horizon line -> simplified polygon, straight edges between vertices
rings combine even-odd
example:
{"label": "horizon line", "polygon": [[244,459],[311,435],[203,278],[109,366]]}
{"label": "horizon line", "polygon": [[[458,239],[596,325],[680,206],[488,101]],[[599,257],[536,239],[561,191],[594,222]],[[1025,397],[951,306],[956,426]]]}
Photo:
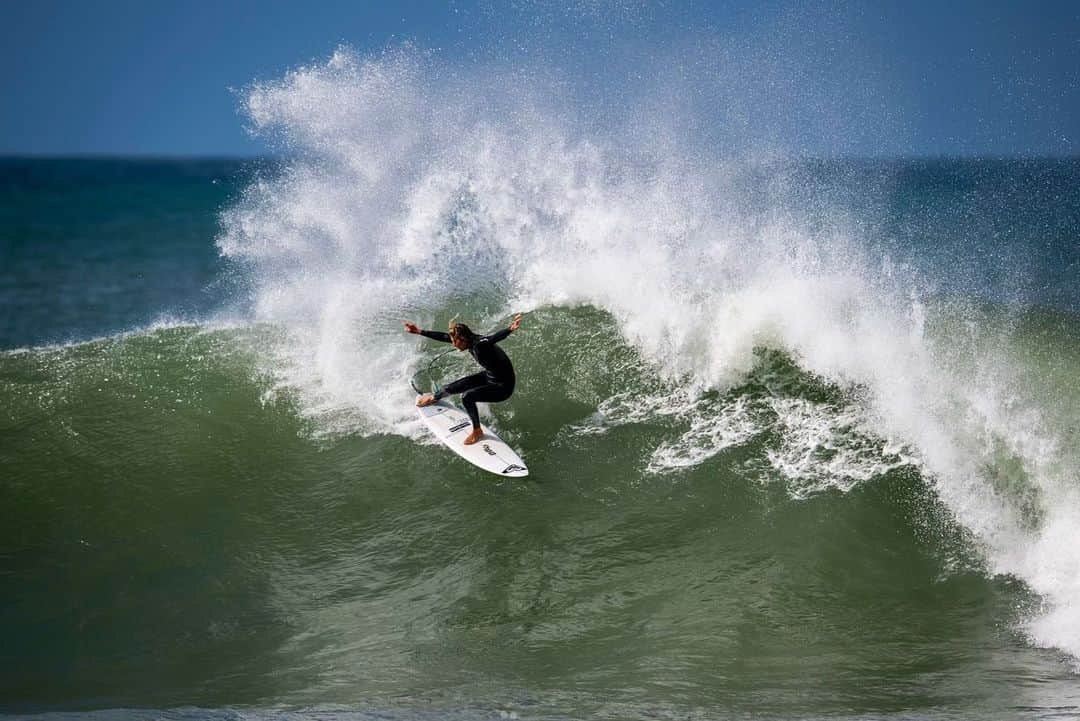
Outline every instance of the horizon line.
{"label": "horizon line", "polygon": [[[154,153],[135,152],[131,153],[109,152],[10,152],[0,151],[0,161],[21,160],[81,160],[146,161],[240,161],[275,160],[291,157],[290,153]],[[1064,154],[1042,153],[927,153],[887,154],[800,154],[793,153],[779,155],[779,159],[868,161],[875,160],[1080,160],[1080,153]]]}

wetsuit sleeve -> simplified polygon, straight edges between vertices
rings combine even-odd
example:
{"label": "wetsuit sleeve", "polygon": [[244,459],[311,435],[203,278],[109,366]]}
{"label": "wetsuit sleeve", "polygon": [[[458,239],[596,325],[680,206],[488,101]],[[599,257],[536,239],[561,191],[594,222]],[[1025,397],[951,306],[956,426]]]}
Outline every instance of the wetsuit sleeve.
{"label": "wetsuit sleeve", "polygon": [[431,330],[421,330],[419,335],[435,340],[448,343],[451,342],[449,333]]}
{"label": "wetsuit sleeve", "polygon": [[508,328],[504,328],[487,335],[483,339],[493,343],[497,343],[506,338],[513,332]]}

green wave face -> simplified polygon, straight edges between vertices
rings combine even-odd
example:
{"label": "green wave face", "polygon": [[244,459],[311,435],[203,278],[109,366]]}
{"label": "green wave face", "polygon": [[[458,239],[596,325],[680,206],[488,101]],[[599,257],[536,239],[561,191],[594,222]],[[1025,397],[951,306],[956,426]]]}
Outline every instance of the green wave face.
{"label": "green wave face", "polygon": [[[345,704],[409,715],[407,709],[513,708],[523,716],[635,715],[645,709],[796,715],[809,704],[825,715],[965,706],[991,713],[1014,705],[1024,686],[988,678],[1044,677],[1037,702],[1075,703],[1072,677],[1053,655],[1028,646],[1014,630],[1038,602],[1021,582],[985,573],[978,542],[941,503],[912,450],[892,446],[863,428],[856,412],[860,395],[807,373],[783,353],[761,349],[742,384],[702,394],[658,373],[612,331],[609,316],[591,309],[549,309],[532,314],[530,328],[507,342],[523,380],[512,401],[495,407],[492,420],[530,463],[529,482],[496,479],[407,434],[327,434],[271,372],[281,333],[268,328],[167,328],[70,346],[0,355],[3,421],[0,545],[4,550],[5,672],[0,690],[6,709]],[[989,471],[1019,509],[1040,507],[1021,466],[1005,457]],[[570,353],[561,352],[584,328],[596,329]]]}

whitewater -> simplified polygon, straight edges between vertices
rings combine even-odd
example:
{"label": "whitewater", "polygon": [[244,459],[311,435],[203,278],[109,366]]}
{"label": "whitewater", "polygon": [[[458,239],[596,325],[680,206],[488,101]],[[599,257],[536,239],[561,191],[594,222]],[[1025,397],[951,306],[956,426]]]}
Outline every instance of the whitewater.
{"label": "whitewater", "polygon": [[[604,312],[621,338],[655,373],[663,392],[632,389],[602,401],[586,432],[656,414],[679,416],[689,427],[682,436],[651,450],[646,466],[652,474],[702,462],[772,426],[786,441],[768,460],[796,497],[828,490],[843,492],[897,465],[916,465],[958,522],[972,533],[991,573],[1016,575],[1044,599],[1044,606],[1023,623],[1031,642],[1080,655],[1080,505],[1077,493],[1078,448],[1068,435],[1076,400],[1071,368],[1035,374],[1024,364],[1011,318],[941,289],[950,278],[929,277],[861,236],[867,225],[845,208],[807,208],[782,161],[686,150],[656,130],[657,119],[628,117],[623,126],[598,135],[552,98],[514,88],[511,78],[440,78],[418,53],[403,51],[365,59],[343,48],[328,61],[251,88],[245,104],[256,131],[282,141],[291,157],[280,174],[253,184],[225,215],[220,251],[250,272],[252,317],[288,330],[288,340],[276,345],[273,369],[281,386],[295,392],[321,432],[423,436],[412,416],[407,379],[424,359],[421,347],[398,331],[403,317],[437,328],[454,312],[493,327],[512,312],[585,306]],[[766,404],[719,400],[753,370],[758,348],[788,353],[803,371],[843,391],[840,402],[771,399]]]}

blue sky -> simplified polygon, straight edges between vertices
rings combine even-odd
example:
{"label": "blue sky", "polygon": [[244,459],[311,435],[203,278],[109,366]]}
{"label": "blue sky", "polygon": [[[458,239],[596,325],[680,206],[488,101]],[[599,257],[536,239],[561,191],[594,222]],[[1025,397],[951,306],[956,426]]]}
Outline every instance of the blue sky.
{"label": "blue sky", "polygon": [[631,98],[660,83],[674,90],[721,142],[738,142],[735,122],[781,147],[812,154],[871,155],[1080,154],[1080,2],[1056,2],[764,3],[655,2],[580,0],[573,2],[358,2],[41,2],[0,4],[0,154],[116,154],[227,155],[266,152],[262,142],[247,135],[236,90],[256,81],[278,78],[290,68],[326,59],[341,44],[367,54],[408,41],[433,52],[436,63],[463,67],[534,67],[561,78],[581,95]]}

